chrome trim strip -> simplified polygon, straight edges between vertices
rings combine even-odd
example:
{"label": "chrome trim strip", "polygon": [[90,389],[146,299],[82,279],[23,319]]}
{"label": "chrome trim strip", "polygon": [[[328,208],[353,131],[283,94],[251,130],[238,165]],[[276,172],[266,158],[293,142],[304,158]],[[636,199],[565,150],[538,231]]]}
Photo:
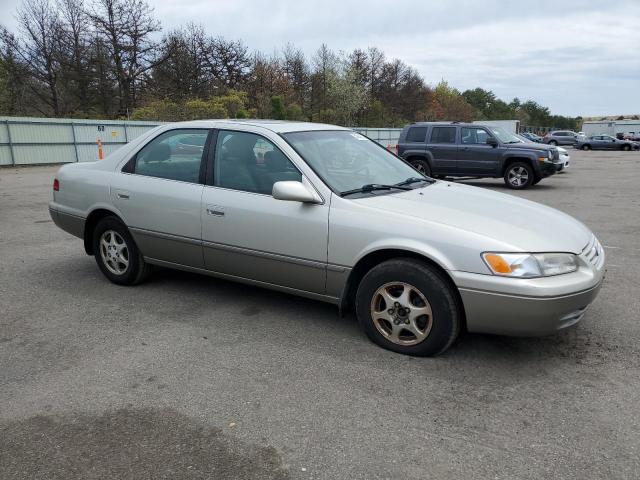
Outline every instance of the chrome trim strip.
{"label": "chrome trim strip", "polygon": [[179,241],[186,243],[197,245],[202,245],[202,241],[194,238],[176,235],[150,230],[140,228],[136,227],[128,227],[132,232],[140,234],[147,235],[164,239]]}
{"label": "chrome trim strip", "polygon": [[188,266],[181,264],[160,260],[148,257],[144,257],[145,261],[151,264],[197,273],[232,281],[256,286],[313,299],[337,305],[340,300],[336,297],[328,296],[284,286],[272,284],[271,283],[235,276],[201,268]]}
{"label": "chrome trim strip", "polygon": [[[314,260],[307,259],[268,252],[212,242],[199,240],[191,237],[187,237],[134,227],[128,227],[132,232],[145,235],[197,245],[205,247],[247,255],[295,264],[313,268],[323,269],[330,267],[325,263]],[[341,272],[347,269],[344,267],[331,265],[332,270]]]}
{"label": "chrome trim strip", "polygon": [[312,260],[278,254],[229,245],[205,241],[203,241],[203,246],[209,248],[243,254],[246,255],[286,262],[313,268],[324,269],[328,266],[326,263],[315,261],[317,260]]}

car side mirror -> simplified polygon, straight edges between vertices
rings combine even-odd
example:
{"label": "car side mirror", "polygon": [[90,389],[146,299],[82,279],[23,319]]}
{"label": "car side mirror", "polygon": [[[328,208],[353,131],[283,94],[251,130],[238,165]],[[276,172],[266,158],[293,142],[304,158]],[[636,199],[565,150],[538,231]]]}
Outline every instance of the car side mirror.
{"label": "car side mirror", "polygon": [[311,190],[301,182],[297,181],[279,181],[274,183],[272,193],[273,198],[280,200],[291,201],[295,201],[305,203],[319,203],[319,200]]}
{"label": "car side mirror", "polygon": [[490,145],[493,147],[497,147],[498,145],[498,143],[496,139],[492,137],[488,137],[486,140],[486,144]]}

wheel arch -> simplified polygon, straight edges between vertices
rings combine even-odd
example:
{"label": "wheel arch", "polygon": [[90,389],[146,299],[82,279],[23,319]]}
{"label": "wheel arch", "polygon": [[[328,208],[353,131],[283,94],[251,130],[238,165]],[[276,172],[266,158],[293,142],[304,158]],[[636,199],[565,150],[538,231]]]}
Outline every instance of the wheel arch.
{"label": "wheel arch", "polygon": [[505,157],[500,173],[500,176],[504,176],[508,167],[514,163],[521,162],[527,163],[533,170],[534,175],[538,175],[535,167],[535,163],[530,157],[513,155]]}
{"label": "wheel arch", "polygon": [[426,152],[409,152],[402,158],[409,163],[414,160],[421,160],[426,161],[431,169],[433,169],[433,162],[430,154]]}
{"label": "wheel arch", "polygon": [[103,206],[101,206],[92,210],[87,217],[85,222],[83,238],[85,252],[89,255],[93,255],[93,232],[98,222],[104,218],[110,216],[115,217],[122,221],[121,215],[114,210]]}
{"label": "wheel arch", "polygon": [[425,263],[435,269],[449,285],[451,287],[461,312],[462,312],[462,326],[466,330],[466,316],[461,296],[459,291],[455,283],[445,267],[442,264],[426,254],[409,249],[399,248],[381,248],[368,252],[359,259],[351,270],[345,284],[340,300],[339,306],[341,315],[352,309],[357,289],[363,277],[374,267],[385,261],[400,258],[410,258]]}

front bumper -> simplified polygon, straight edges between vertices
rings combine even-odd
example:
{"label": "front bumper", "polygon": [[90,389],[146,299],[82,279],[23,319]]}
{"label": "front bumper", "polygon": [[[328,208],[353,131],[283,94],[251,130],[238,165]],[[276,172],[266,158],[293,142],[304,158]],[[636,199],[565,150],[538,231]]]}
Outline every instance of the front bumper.
{"label": "front bumper", "polygon": [[569,274],[530,279],[518,279],[464,272],[451,272],[461,296],[465,312],[468,331],[472,332],[498,334],[516,336],[539,336],[551,334],[575,324],[582,319],[587,308],[596,297],[601,287],[605,276],[604,253],[593,255],[591,242],[579,256],[580,265],[577,271]]}
{"label": "front bumper", "polygon": [[558,170],[557,166],[561,164],[554,163],[550,161],[546,161],[544,162],[538,162],[538,163],[540,170],[541,176],[544,178],[555,174]]}

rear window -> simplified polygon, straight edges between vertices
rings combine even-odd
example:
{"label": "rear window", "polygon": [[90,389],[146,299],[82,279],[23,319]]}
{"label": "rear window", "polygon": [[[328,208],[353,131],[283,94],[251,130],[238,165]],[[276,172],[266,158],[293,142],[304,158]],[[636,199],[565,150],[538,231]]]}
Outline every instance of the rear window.
{"label": "rear window", "polygon": [[434,127],[431,134],[431,143],[455,143],[456,127]]}
{"label": "rear window", "polygon": [[407,142],[424,142],[426,138],[427,128],[425,127],[411,127],[408,131],[406,139]]}

